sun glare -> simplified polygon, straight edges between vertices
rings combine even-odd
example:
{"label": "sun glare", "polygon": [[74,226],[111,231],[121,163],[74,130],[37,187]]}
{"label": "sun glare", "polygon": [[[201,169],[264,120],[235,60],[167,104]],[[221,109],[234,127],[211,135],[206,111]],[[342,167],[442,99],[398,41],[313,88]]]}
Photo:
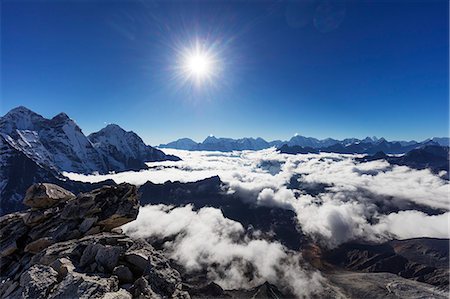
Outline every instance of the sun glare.
{"label": "sun glare", "polygon": [[201,77],[209,75],[208,74],[212,69],[211,70],[212,66],[211,60],[206,54],[202,53],[198,53],[193,55],[189,57],[187,57],[186,66],[186,67],[191,74],[197,77]]}
{"label": "sun glare", "polygon": [[180,52],[181,55],[178,67],[179,73],[183,79],[184,83],[190,82],[193,84],[198,86],[207,83],[214,84],[214,79],[218,76],[219,70],[219,65],[216,53],[211,48],[198,42],[190,48],[186,48]]}

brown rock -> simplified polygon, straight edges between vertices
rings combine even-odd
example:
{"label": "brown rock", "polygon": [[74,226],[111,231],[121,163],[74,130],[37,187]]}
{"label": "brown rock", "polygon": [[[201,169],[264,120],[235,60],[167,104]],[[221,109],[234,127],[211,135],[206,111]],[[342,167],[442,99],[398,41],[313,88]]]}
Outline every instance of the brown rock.
{"label": "brown rock", "polygon": [[23,203],[28,206],[34,208],[47,208],[53,206],[61,201],[66,201],[75,198],[74,194],[56,185],[47,183],[40,184],[33,184],[27,191]]}
{"label": "brown rock", "polygon": [[2,244],[2,246],[0,250],[0,257],[5,257],[10,255],[15,252],[18,248],[17,249],[17,244],[15,240],[14,240],[9,243],[6,244]]}
{"label": "brown rock", "polygon": [[86,232],[85,235],[91,235],[96,234],[100,232],[101,232],[101,230],[100,226],[95,226],[93,227]]}
{"label": "brown rock", "polygon": [[43,237],[45,238],[41,238],[30,243],[25,247],[24,251],[27,252],[33,253],[35,254],[41,251],[50,245],[54,243],[54,242],[51,238],[47,237]]}

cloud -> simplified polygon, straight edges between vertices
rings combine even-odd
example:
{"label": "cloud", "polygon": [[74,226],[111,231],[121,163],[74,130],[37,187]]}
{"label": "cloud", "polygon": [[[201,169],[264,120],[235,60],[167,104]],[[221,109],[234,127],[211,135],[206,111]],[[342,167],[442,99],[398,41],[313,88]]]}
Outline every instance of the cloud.
{"label": "cloud", "polygon": [[414,238],[418,236],[436,238],[449,238],[449,229],[450,213],[448,212],[438,215],[434,215],[430,216],[422,212],[416,211],[401,211],[397,213],[392,213],[381,218],[380,222],[374,228],[380,231],[388,231],[392,233],[395,238],[402,239]]}
{"label": "cloud", "polygon": [[[148,163],[150,169],[138,172],[128,172],[99,176],[88,176],[76,174],[66,174],[69,178],[92,182],[108,179],[140,185],[149,180],[155,183],[161,183],[168,180],[185,182],[194,181],[215,175],[219,175],[222,181],[227,184],[229,192],[248,202],[266,206],[275,206],[295,211],[302,231],[328,247],[333,247],[351,240],[363,240],[379,242],[394,238],[427,237],[448,237],[448,229],[435,229],[436,223],[442,224],[449,210],[449,182],[427,170],[417,170],[402,166],[393,166],[383,160],[361,163],[354,160],[359,155],[348,155],[329,153],[298,155],[279,154],[274,148],[258,151],[247,151],[226,153],[218,152],[194,152],[164,149],[166,153],[178,155],[184,160],[177,162],[160,162]],[[400,217],[406,217],[410,227],[404,227]]]}
{"label": "cloud", "polygon": [[[321,291],[325,280],[318,271],[307,270],[300,254],[288,250],[278,242],[271,242],[249,236],[243,226],[239,223],[225,218],[219,209],[211,208],[203,208],[195,212],[190,205],[183,207],[174,208],[164,205],[155,205],[142,207],[136,220],[123,226],[124,232],[134,237],[145,238],[171,239],[165,242],[164,247],[169,256],[184,266],[187,271],[207,270],[208,278],[214,281],[226,289],[235,289],[250,288],[268,281],[277,285],[286,287],[291,293],[295,293],[299,297],[309,297],[313,294]],[[250,269],[252,274],[248,274]]]}

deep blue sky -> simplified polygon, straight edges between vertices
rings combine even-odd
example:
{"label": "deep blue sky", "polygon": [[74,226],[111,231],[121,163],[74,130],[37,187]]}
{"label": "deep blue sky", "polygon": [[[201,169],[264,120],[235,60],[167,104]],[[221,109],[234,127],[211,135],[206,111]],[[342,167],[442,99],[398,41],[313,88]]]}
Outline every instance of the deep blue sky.
{"label": "deep blue sky", "polygon": [[[200,141],[209,134],[230,137],[259,136],[269,139],[288,139],[296,132],[306,136],[339,138],[348,137],[383,136],[389,139],[424,139],[428,137],[448,135],[448,81],[448,1],[368,1],[330,2],[305,0],[300,2],[274,1],[231,2],[211,1],[189,2],[120,1],[113,3],[106,1],[51,1],[1,1],[1,115],[17,105],[24,105],[48,118],[63,111],[76,120],[85,133],[96,131],[108,123],[117,123],[126,129],[135,131],[153,145],[183,137],[190,137]],[[195,86],[183,85],[175,69],[179,64],[177,49],[188,46],[197,39],[207,45],[212,44],[222,67],[218,77],[211,83]]]}

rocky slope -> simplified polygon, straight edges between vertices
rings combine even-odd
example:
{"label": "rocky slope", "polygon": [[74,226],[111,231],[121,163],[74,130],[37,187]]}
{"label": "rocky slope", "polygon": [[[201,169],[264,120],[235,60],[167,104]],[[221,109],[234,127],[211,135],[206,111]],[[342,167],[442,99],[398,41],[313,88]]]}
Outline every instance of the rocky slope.
{"label": "rocky slope", "polygon": [[133,240],[118,232],[113,232],[115,228],[135,219],[138,213],[139,205],[136,187],[126,184],[113,187],[105,187],[77,196],[55,185],[49,184],[37,184],[28,189],[24,203],[32,208],[24,212],[10,214],[0,218],[1,250],[0,248],[1,276],[0,297],[5,298],[166,298],[189,298],[189,294],[181,289],[181,280],[179,272],[172,268],[164,256],[143,240]]}
{"label": "rocky slope", "polygon": [[440,289],[448,291],[449,283],[449,275],[448,260],[449,252],[447,239],[433,239],[422,238],[416,239],[388,241],[387,243],[376,245],[348,243],[324,254],[324,260],[335,265],[342,267],[348,270],[367,272],[382,272],[395,274],[402,277],[415,280],[436,286]]}
{"label": "rocky slope", "polygon": [[96,183],[86,183],[69,180],[61,175],[58,171],[47,165],[38,164],[36,161],[29,157],[21,151],[13,147],[0,134],[0,215],[22,210],[26,208],[22,202],[23,196],[30,185],[41,182],[48,182],[57,184],[74,192],[86,192],[98,188],[104,184],[115,185],[112,180]]}

